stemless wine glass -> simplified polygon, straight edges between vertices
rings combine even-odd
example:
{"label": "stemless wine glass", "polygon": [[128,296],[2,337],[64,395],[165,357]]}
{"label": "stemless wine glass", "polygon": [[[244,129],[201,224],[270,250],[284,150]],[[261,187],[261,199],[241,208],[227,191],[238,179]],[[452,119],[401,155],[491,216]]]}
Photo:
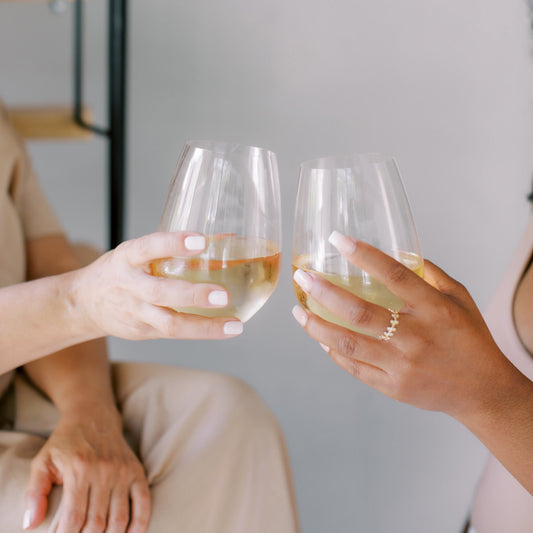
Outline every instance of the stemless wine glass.
{"label": "stemless wine glass", "polygon": [[[423,260],[414,222],[396,162],[392,158],[379,154],[358,154],[341,157],[326,157],[302,163],[296,204],[293,249],[293,272],[297,269],[319,273],[322,277],[364,299],[390,309],[399,310],[402,306],[402,301],[367,273],[346,260],[328,240],[331,233],[336,230],[348,236],[365,241],[393,257],[417,273],[423,276]],[[312,299],[294,282],[295,292],[301,305],[326,320],[356,331],[354,327],[339,318]]]}
{"label": "stemless wine glass", "polygon": [[220,316],[235,316],[246,322],[260,309],[271,295],[278,281],[281,257],[281,218],[279,181],[276,155],[269,150],[232,143],[209,141],[194,141],[186,144],[179,161],[168,195],[159,226],[159,231],[195,231],[205,235],[207,242],[205,251],[193,257],[174,257],[157,260],[152,265],[152,274],[196,282],[214,283],[223,286],[231,297],[227,307],[215,309],[207,309],[194,307],[176,308],[178,312],[191,313],[209,317]]}

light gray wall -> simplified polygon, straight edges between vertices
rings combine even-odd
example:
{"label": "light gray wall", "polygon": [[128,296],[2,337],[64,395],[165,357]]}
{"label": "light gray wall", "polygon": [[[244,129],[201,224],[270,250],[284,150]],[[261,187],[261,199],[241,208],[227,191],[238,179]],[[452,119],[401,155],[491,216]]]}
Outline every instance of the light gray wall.
{"label": "light gray wall", "polygon": [[[529,214],[525,199],[533,166],[532,63],[527,11],[523,0],[475,0],[468,2],[433,0],[291,0],[131,1],[131,50],[129,116],[129,237],[155,230],[178,154],[187,138],[226,139],[267,146],[279,154],[284,214],[284,266],[280,286],[265,308],[247,324],[243,337],[229,342],[111,342],[114,359],[147,360],[219,370],[244,378],[256,388],[279,417],[289,444],[304,532],[355,531],[378,533],[451,532],[459,530],[485,457],[484,449],[466,430],[444,415],[419,411],[383,397],[345,375],[299,328],[289,314],[294,301],[290,278],[290,252],[292,217],[299,162],[315,156],[356,151],[384,151],[397,156],[417,222],[424,253],[466,284],[481,307],[486,305],[516,244]],[[70,92],[70,19],[51,15],[45,5],[0,4],[0,94],[10,103],[67,102]],[[32,143],[30,148],[45,187],[72,237],[105,243],[104,143],[97,140],[87,143]],[[99,121],[104,120],[105,1],[91,0],[88,4],[87,57],[87,94]]]}

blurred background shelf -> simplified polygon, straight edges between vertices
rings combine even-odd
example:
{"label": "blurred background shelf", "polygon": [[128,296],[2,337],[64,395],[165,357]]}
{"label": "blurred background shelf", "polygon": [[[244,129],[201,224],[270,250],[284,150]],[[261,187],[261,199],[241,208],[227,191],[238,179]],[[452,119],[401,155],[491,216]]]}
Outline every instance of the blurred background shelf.
{"label": "blurred background shelf", "polygon": [[67,5],[72,3],[73,27],[73,103],[69,106],[42,106],[10,107],[9,112],[15,127],[23,138],[34,140],[85,140],[97,135],[107,139],[108,205],[109,247],[114,248],[123,240],[125,221],[126,167],[126,112],[127,14],[128,0],[107,0],[108,7],[107,34],[107,124],[103,126],[94,125],[92,118],[92,114],[83,102],[83,90],[84,0],[0,0],[0,3],[48,3],[52,12],[58,14],[68,11]]}
{"label": "blurred background shelf", "polygon": [[[12,122],[21,137],[28,140],[63,140],[67,139],[76,140],[85,140],[90,139],[94,136],[91,131],[77,124],[74,120],[72,106],[33,106],[29,107],[10,107],[8,111]],[[92,113],[89,108],[82,108],[82,117],[84,121],[91,122],[93,118]],[[37,1],[35,0],[17,0],[20,1]]]}

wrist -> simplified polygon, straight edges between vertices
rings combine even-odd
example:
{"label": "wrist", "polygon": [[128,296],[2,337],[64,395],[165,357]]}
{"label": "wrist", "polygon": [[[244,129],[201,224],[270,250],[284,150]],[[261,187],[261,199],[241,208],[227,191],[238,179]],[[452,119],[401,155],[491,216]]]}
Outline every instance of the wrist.
{"label": "wrist", "polygon": [[483,441],[495,431],[501,431],[503,425],[511,426],[523,422],[529,423],[533,409],[533,383],[512,364],[502,353],[502,363],[493,380],[488,380],[482,384],[483,394],[478,395],[478,401],[473,408],[456,418],[479,438]]}
{"label": "wrist", "polygon": [[83,268],[66,273],[60,276],[62,285],[61,287],[62,297],[66,307],[67,319],[81,339],[81,342],[105,336],[105,332],[100,329],[89,317],[87,311],[86,284],[83,279],[85,268]]}
{"label": "wrist", "polygon": [[96,422],[110,429],[115,428],[122,431],[122,421],[120,413],[116,404],[112,401],[107,401],[83,399],[78,401],[68,403],[68,405],[61,406],[57,406],[63,419],[74,420],[77,424],[92,423]]}

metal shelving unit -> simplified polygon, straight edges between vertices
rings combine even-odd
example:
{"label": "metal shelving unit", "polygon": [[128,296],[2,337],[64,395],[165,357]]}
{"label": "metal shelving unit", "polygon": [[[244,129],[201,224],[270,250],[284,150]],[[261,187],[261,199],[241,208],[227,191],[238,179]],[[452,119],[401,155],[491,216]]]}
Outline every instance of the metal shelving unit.
{"label": "metal shelving unit", "polygon": [[[84,0],[73,0],[73,102],[72,106],[34,107],[10,109],[10,114],[15,126],[24,137],[35,139],[86,139],[93,134],[107,138],[108,147],[108,240],[110,249],[116,246],[124,239],[126,180],[126,120],[127,98],[127,0],[108,0],[108,10],[107,107],[107,126],[101,127],[92,123],[91,113],[83,104]],[[60,12],[65,0],[50,0],[49,4],[53,11]],[[0,0],[0,2],[36,2],[44,0]]]}

